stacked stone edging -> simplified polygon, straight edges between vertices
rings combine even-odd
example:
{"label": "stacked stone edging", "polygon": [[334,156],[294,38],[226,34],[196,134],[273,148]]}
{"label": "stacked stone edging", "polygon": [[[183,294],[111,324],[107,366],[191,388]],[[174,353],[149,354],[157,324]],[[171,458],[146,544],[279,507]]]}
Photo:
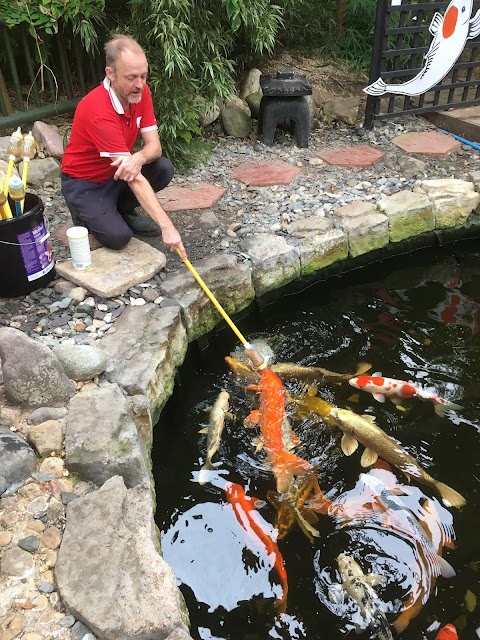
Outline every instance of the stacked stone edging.
{"label": "stacked stone edging", "polygon": [[[94,359],[96,368],[103,362],[104,370],[92,369],[93,382],[84,383],[70,401],[65,422],[46,417],[40,430],[25,425],[36,412],[19,413],[11,425],[20,431],[18,449],[26,452],[20,434],[36,445],[40,457],[58,442],[59,429],[65,432],[65,468],[59,451],[45,458],[30,483],[20,489],[22,497],[33,498],[27,507],[33,518],[60,532],[66,524],[58,559],[49,560],[56,577],[42,583],[47,594],[54,584],[74,624],[84,624],[100,638],[120,640],[144,640],[153,636],[167,640],[187,638],[187,613],[172,573],[159,554],[159,542],[153,519],[153,491],[150,479],[152,428],[173,390],[175,373],[184,360],[189,342],[212,330],[221,318],[185,267],[165,277],[160,287],[172,304],[164,307],[151,303],[127,308],[115,324],[116,331],[103,337],[98,343],[103,355]],[[302,284],[369,262],[417,248],[480,235],[478,180],[474,175],[471,182],[456,179],[418,181],[414,189],[382,198],[376,205],[359,201],[338,209],[327,216],[312,216],[295,222],[285,234],[258,234],[241,242],[243,260],[230,255],[215,255],[197,262],[197,268],[230,316],[246,308],[255,298],[263,300],[287,285]],[[0,346],[6,391],[15,403],[26,400],[15,393],[19,381],[10,372],[8,340],[18,338],[16,329],[1,328]],[[28,572],[21,579],[32,580],[33,567],[25,561],[2,562],[1,571],[14,580],[11,570]],[[63,478],[65,469],[77,473],[82,490],[75,491]],[[35,495],[38,482],[51,485],[51,495]],[[71,382],[66,378],[64,394],[50,399],[59,403],[71,394]],[[129,602],[142,602],[141,614],[133,614]],[[91,577],[97,567],[102,579],[97,585]],[[18,483],[24,482],[32,472],[28,465]],[[57,367],[54,351],[49,367]],[[82,524],[89,520],[88,536]],[[124,580],[124,567],[132,579]],[[68,640],[69,630],[58,636]],[[42,375],[37,375],[42,392]],[[34,397],[49,397],[37,392]]]}

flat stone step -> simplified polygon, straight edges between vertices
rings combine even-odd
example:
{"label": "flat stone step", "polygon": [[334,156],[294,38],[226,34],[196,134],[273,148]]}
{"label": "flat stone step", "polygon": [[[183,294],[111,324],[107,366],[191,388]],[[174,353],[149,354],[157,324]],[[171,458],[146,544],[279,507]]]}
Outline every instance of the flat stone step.
{"label": "flat stone step", "polygon": [[318,154],[327,164],[343,166],[368,167],[373,165],[383,157],[384,153],[377,149],[366,145],[356,145],[356,146],[337,148],[327,150]]}
{"label": "flat stone step", "polygon": [[157,193],[157,197],[160,203],[166,212],[178,211],[182,210],[205,209],[213,206],[218,202],[225,192],[225,189],[216,186],[205,182],[199,181],[188,186],[174,185],[168,187]]}
{"label": "flat stone step", "polygon": [[280,185],[289,185],[295,180],[301,171],[300,167],[295,167],[285,162],[279,160],[277,161],[253,162],[243,163],[233,170],[232,177],[242,182],[251,186],[258,186],[262,187]]}
{"label": "flat stone step", "polygon": [[114,250],[104,247],[98,249],[92,252],[92,267],[81,271],[72,266],[71,260],[56,263],[55,267],[58,274],[77,285],[85,288],[94,294],[107,298],[115,297],[127,291],[131,287],[148,280],[165,267],[167,259],[163,253],[136,238],[132,238],[123,250]]}
{"label": "flat stone step", "polygon": [[406,152],[411,153],[442,157],[446,157],[453,152],[456,152],[461,149],[461,143],[451,136],[435,131],[427,132],[410,132],[402,134],[392,139],[391,142]]}

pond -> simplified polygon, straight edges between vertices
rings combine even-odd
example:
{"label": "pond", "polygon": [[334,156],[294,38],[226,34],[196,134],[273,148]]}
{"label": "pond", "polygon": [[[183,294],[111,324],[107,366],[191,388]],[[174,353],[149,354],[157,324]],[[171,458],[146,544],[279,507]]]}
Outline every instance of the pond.
{"label": "pond", "polygon": [[[246,428],[243,421],[258,404],[258,393],[247,390],[245,382],[232,374],[224,359],[239,343],[227,327],[208,337],[207,348],[191,347],[177,378],[175,389],[154,431],[153,465],[158,499],[156,518],[161,534],[163,555],[175,572],[190,613],[193,639],[339,639],[360,632],[363,639],[382,637],[360,614],[354,601],[335,586],[340,581],[337,558],[341,552],[356,560],[363,573],[385,576],[372,592],[378,617],[384,614],[406,640],[434,640],[441,626],[454,622],[461,640],[480,638],[480,551],[478,546],[480,470],[480,251],[473,241],[414,253],[390,260],[317,284],[300,293],[283,296],[262,310],[237,320],[239,328],[250,340],[261,338],[273,349],[277,362],[290,362],[353,375],[361,362],[372,364],[367,376],[377,372],[389,377],[413,382],[464,408],[437,415],[432,402],[410,397],[400,407],[389,401],[377,403],[371,393],[352,387],[345,379],[307,388],[302,381],[285,381],[285,387],[292,398],[314,394],[335,406],[376,418],[376,424],[401,444],[431,476],[460,492],[468,502],[461,509],[445,505],[437,492],[379,461],[372,467],[361,467],[362,444],[350,457],[341,452],[341,430],[288,402],[289,422],[300,440],[294,453],[314,466],[320,488],[338,509],[309,516],[306,526],[301,511],[286,536],[276,540],[275,478],[256,439],[258,428]],[[234,421],[226,422],[220,446],[213,459],[217,466],[206,484],[198,483],[198,473],[206,457],[206,436],[197,432],[209,424],[206,409],[214,403],[221,390],[228,390]],[[434,546],[433,565],[439,552],[457,573],[454,577],[436,576],[406,521],[419,522]],[[247,496],[260,500],[254,513],[258,528],[247,527],[226,496],[227,482],[240,484]],[[400,499],[400,513],[369,493],[371,480],[381,479]],[[284,612],[278,606],[288,580],[288,595]],[[269,547],[257,532],[259,526],[274,542]]]}

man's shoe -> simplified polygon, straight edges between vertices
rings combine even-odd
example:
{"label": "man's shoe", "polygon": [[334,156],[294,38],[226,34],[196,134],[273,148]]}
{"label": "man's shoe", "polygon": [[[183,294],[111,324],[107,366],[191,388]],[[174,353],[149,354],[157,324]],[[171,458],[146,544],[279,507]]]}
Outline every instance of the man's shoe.
{"label": "man's shoe", "polygon": [[122,215],[125,221],[135,234],[150,237],[161,236],[161,228],[150,218],[133,212]]}

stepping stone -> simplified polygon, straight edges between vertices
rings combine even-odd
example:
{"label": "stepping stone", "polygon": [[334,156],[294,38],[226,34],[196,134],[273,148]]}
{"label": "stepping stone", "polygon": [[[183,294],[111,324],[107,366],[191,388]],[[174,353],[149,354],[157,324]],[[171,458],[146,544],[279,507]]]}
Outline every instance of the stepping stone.
{"label": "stepping stone", "polygon": [[205,209],[211,207],[218,202],[225,192],[225,189],[216,186],[205,182],[200,181],[187,186],[170,186],[157,193],[157,197],[160,203],[166,212],[196,209]]}
{"label": "stepping stone", "polygon": [[257,186],[262,187],[278,185],[288,185],[294,181],[301,171],[300,167],[295,167],[283,161],[266,161],[264,162],[249,162],[239,165],[232,173],[232,177],[251,186]]}
{"label": "stepping stone", "polygon": [[318,154],[326,163],[333,165],[363,167],[369,167],[381,159],[385,154],[379,150],[365,145],[359,145],[357,146],[336,148],[328,150]]}
{"label": "stepping stone", "polygon": [[81,270],[74,268],[70,260],[56,264],[56,272],[61,276],[99,296],[106,298],[114,297],[123,293],[131,287],[148,280],[165,267],[166,263],[166,258],[164,254],[142,241],[132,238],[123,250],[114,250],[104,247],[92,252],[92,265],[90,269]]}
{"label": "stepping stone", "polygon": [[[68,229],[74,226],[72,221],[70,221],[59,225],[53,230],[52,235],[58,242],[64,246],[69,247],[68,239],[66,234]],[[90,248],[92,251],[99,248],[103,246],[99,241],[90,234],[88,236]]]}
{"label": "stepping stone", "polygon": [[411,132],[403,134],[392,139],[392,143],[407,152],[412,153],[445,157],[451,153],[456,152],[461,149],[461,143],[451,136],[435,131],[427,132]]}

